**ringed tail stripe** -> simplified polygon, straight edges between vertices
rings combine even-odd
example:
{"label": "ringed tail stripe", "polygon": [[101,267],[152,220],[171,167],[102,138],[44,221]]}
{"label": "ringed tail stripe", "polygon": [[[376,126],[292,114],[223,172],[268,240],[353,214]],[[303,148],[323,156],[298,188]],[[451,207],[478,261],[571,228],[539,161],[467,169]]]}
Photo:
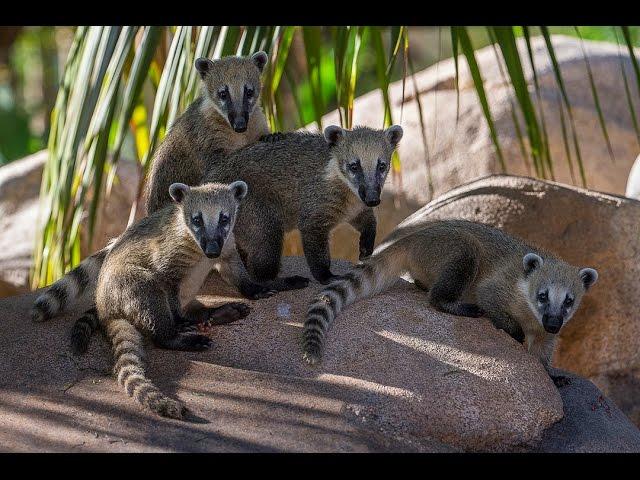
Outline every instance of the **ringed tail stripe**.
{"label": "ringed tail stripe", "polygon": [[45,321],[71,310],[78,299],[86,294],[93,295],[102,264],[113,243],[88,257],[76,267],[50,286],[47,290],[37,297],[32,307],[31,314],[33,320],[38,322]]}
{"label": "ringed tail stripe", "polygon": [[129,396],[133,397],[137,402],[160,415],[178,419],[182,418],[186,410],[181,403],[166,396],[146,376],[144,362],[144,350],[143,337],[133,325],[123,318],[107,321],[106,331],[111,341],[114,354],[114,373],[118,382],[122,386]]}
{"label": "ringed tail stripe", "polygon": [[371,257],[363,263],[356,266],[341,279],[334,282],[322,290],[314,299],[308,308],[303,330],[303,358],[310,364],[315,364],[320,360],[327,331],[332,322],[343,309],[360,299],[381,292],[394,284],[397,280],[403,269],[401,262],[385,262],[386,255],[379,254]]}
{"label": "ringed tail stripe", "polygon": [[88,310],[75,322],[71,332],[71,348],[74,354],[81,354],[86,352],[89,344],[90,338],[94,331],[97,330],[99,323],[96,309],[94,308]]}

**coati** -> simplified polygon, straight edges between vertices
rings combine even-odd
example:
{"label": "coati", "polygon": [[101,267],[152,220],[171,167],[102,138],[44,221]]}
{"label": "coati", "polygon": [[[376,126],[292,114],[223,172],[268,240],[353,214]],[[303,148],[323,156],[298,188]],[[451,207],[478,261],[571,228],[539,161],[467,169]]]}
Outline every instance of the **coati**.
{"label": "coati", "polygon": [[487,316],[496,327],[504,330],[520,342],[524,342],[529,352],[540,360],[549,372],[557,332],[572,318],[579,305],[583,295],[597,280],[598,274],[595,269],[574,267],[546,252],[529,246],[521,240],[498,229],[484,224],[461,220],[423,220],[410,217],[397,227],[378,247],[371,257],[357,266],[341,280],[331,284],[316,297],[308,309],[303,332],[303,357],[310,365],[319,362],[328,326],[343,308],[360,299],[381,292],[395,283],[400,275],[409,273],[418,287],[428,291],[428,301],[435,309],[455,315],[470,317]]}
{"label": "coati", "polygon": [[[157,346],[168,349],[195,351],[207,349],[211,343],[208,337],[196,333],[190,326],[211,313],[201,305],[188,313],[182,307],[198,290],[209,271],[222,261],[233,247],[233,230],[239,203],[247,193],[247,185],[240,180],[227,185],[213,184],[191,187],[181,183],[173,183],[169,189],[174,202],[131,226],[119,237],[105,257],[98,279],[96,291],[96,314],[111,341],[115,359],[114,372],[120,385],[137,401],[160,415],[180,419],[186,413],[182,403],[165,396],[145,375],[143,338],[140,332],[149,335]],[[234,310],[227,305],[222,306],[233,319],[244,317],[249,311],[242,308]]]}
{"label": "coati", "polygon": [[191,186],[199,184],[208,165],[215,162],[221,157],[252,143],[270,133],[266,119],[259,104],[261,89],[261,74],[268,60],[267,53],[260,51],[249,57],[230,56],[214,61],[201,57],[194,62],[202,81],[202,93],[173,124],[170,131],[154,155],[151,172],[147,182],[146,203],[147,212],[152,213],[171,201],[168,192],[169,185],[177,181]]}
{"label": "coati", "polygon": [[[205,164],[232,151],[259,140],[271,141],[278,138],[277,133],[270,137],[267,123],[259,104],[261,88],[260,75],[268,59],[266,52],[258,52],[249,57],[227,57],[213,61],[203,58],[196,60],[195,65],[202,79],[202,94],[176,121],[155,154],[149,179],[147,183],[146,205],[148,213],[152,213],[172,201],[167,191],[172,183],[181,182],[190,185],[200,184]],[[31,314],[34,321],[44,321],[64,313],[81,299],[89,299],[93,302],[96,281],[104,258],[110,249],[109,245],[90,256],[52,285],[35,300]],[[271,293],[263,288],[250,285],[244,289],[248,296],[257,298]],[[91,317],[90,309],[86,314]]]}
{"label": "coati", "polygon": [[380,194],[389,170],[392,154],[402,137],[403,129],[395,124],[385,130],[357,127],[349,131],[336,126],[328,126],[322,134],[292,132],[282,136],[277,142],[259,142],[234,152],[224,159],[210,165],[204,177],[205,181],[227,182],[232,178],[241,179],[249,185],[249,194],[241,206],[235,231],[236,246],[251,278],[260,283],[273,280],[279,272],[284,233],[296,229],[300,229],[305,255],[312,274],[319,282],[326,283],[337,277],[330,271],[329,235],[332,229],[342,221],[347,221],[360,232],[360,257],[364,258],[372,253],[376,231],[376,219],[372,208],[380,204]]}

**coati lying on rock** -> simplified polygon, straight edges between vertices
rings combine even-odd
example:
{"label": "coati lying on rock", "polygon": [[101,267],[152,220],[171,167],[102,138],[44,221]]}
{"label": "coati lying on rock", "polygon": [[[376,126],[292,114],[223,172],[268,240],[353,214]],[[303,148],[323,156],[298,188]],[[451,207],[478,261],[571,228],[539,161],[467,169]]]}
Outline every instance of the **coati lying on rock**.
{"label": "coati lying on rock", "polygon": [[433,220],[410,217],[394,230],[377,248],[371,257],[358,265],[342,279],[333,283],[319,293],[309,307],[304,325],[303,340],[304,360],[310,364],[316,364],[320,359],[328,327],[342,309],[360,299],[382,292],[395,283],[400,275],[409,273],[418,287],[428,292],[429,303],[438,310],[455,315],[469,317],[488,317],[496,327],[504,330],[521,343],[550,370],[556,335],[575,313],[585,292],[597,281],[598,275],[596,269],[575,267],[542,250],[531,247],[519,239],[491,226],[463,220]]}

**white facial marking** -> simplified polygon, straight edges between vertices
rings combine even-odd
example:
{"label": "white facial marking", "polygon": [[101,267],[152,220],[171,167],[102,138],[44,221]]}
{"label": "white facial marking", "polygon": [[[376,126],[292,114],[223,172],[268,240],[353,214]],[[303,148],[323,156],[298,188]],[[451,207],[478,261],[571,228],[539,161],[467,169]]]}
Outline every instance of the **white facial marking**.
{"label": "white facial marking", "polygon": [[529,282],[525,279],[519,279],[517,286],[518,290],[520,291],[529,307],[531,312],[540,325],[542,325],[542,317],[539,312],[538,308],[535,302],[531,298],[529,294]]}

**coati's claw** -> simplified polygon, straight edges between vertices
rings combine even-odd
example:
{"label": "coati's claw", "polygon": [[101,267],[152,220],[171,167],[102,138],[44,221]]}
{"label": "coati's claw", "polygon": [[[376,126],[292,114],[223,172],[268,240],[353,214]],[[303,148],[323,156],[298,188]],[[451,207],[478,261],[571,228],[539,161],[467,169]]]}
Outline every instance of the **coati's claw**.
{"label": "coati's claw", "polygon": [[285,138],[286,137],[286,133],[280,132],[274,132],[272,133],[263,135],[259,137],[259,141],[262,142],[276,142],[281,140]]}

